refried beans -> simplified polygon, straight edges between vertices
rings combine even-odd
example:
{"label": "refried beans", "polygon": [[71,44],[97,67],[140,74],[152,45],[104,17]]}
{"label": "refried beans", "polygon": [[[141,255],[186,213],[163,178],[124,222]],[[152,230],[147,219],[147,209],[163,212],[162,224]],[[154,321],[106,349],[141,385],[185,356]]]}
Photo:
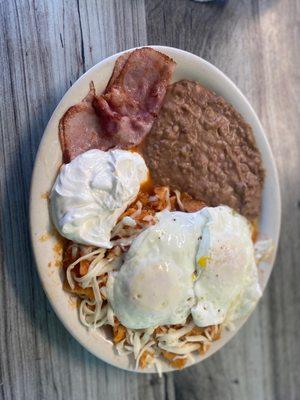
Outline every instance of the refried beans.
{"label": "refried beans", "polygon": [[143,147],[143,153],[153,179],[156,184],[169,186],[182,192],[186,192],[196,199],[202,200],[207,204],[213,207],[224,203],[250,219],[254,219],[258,217],[260,211],[261,197],[264,178],[264,171],[260,154],[256,146],[252,130],[239,113],[221,97],[196,82],[183,80],[169,86],[161,109],[151,131],[146,138]]}

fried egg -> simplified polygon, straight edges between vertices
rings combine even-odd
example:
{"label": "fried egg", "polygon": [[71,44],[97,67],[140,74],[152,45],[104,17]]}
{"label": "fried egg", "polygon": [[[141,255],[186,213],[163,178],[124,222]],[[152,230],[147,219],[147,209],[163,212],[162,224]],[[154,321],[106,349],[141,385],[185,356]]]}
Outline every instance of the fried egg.
{"label": "fried egg", "polygon": [[258,274],[254,254],[254,248],[251,236],[251,228],[249,222],[243,217],[227,206],[220,206],[214,208],[208,207],[202,210],[201,214],[206,220],[196,257],[196,269],[198,277],[194,285],[194,291],[196,302],[191,311],[195,324],[201,327],[220,324],[225,321],[234,320],[248,314],[254,307],[262,293],[258,281]]}
{"label": "fried egg", "polygon": [[135,239],[125,257],[125,261],[119,272],[111,275],[108,282],[108,296],[115,314],[122,324],[129,328],[136,329],[168,324],[183,324],[190,313],[191,306],[194,302],[193,280],[196,252],[202,229],[205,220],[200,213],[187,214],[189,213],[164,211],[156,215],[159,223],[148,228]]}
{"label": "fried egg", "polygon": [[195,213],[172,212],[164,211],[158,214],[158,223],[142,232],[133,242],[119,271],[111,274],[108,280],[108,298],[117,317],[124,326],[133,329],[147,328],[161,325],[184,324],[190,313],[196,325],[200,327],[219,324],[242,317],[251,311],[262,294],[258,281],[258,275],[254,257],[254,249],[251,237],[251,227],[247,220],[227,206],[214,207],[207,207]]}

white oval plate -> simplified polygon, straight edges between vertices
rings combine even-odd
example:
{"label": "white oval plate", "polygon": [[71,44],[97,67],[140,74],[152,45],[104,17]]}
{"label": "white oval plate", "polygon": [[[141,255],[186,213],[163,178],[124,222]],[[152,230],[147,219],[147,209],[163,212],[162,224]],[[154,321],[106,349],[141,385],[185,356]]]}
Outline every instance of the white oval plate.
{"label": "white oval plate", "polygon": [[[54,249],[57,241],[52,231],[47,202],[45,198],[45,193],[50,191],[62,161],[62,157],[58,135],[58,124],[61,117],[70,106],[82,100],[88,92],[89,84],[93,79],[98,94],[103,91],[111,74],[116,60],[122,53],[118,53],[97,64],[83,75],[67,92],[55,110],[46,128],[40,144],[35,163],[32,179],[30,202],[30,225],[33,250],[38,271],[43,287],[54,310],[68,331],[88,350],[101,359],[117,367],[129,370],[134,370],[134,363],[126,356],[119,356],[115,353],[112,343],[106,336],[105,331],[89,331],[79,322],[77,309],[71,296],[62,289],[62,269],[56,266],[54,261],[57,255]],[[281,207],[278,177],[272,153],[262,127],[252,107],[244,96],[231,80],[215,67],[199,57],[187,52],[173,48],[161,46],[152,46],[156,49],[173,58],[177,64],[174,75],[173,80],[186,79],[195,80],[222,96],[240,112],[253,129],[257,144],[261,152],[266,173],[266,178],[262,201],[262,212],[260,224],[260,234],[273,239],[276,251],[279,237],[281,214]],[[202,361],[223,347],[236,333],[246,320],[246,318],[237,322],[235,332],[224,332],[222,338],[214,343],[205,356],[195,355],[195,363]],[[259,266],[261,285],[265,288],[272,269],[275,256],[275,251],[271,263],[263,263]],[[163,362],[163,372],[169,371],[174,368]],[[139,370],[139,372],[155,372],[154,369]]]}

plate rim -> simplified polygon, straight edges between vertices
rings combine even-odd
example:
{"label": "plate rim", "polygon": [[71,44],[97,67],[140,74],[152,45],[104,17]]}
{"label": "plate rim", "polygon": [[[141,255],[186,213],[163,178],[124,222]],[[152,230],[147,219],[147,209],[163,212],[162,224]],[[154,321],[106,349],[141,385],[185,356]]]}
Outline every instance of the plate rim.
{"label": "plate rim", "polygon": [[[173,47],[157,45],[148,45],[146,46],[140,46],[132,48],[116,53],[105,58],[94,65],[83,74],[68,88],[55,108],[46,126],[40,141],[36,155],[32,172],[30,188],[29,205],[29,218],[30,240],[34,262],[41,284],[49,302],[57,317],[70,334],[87,350],[99,359],[113,366],[127,371],[141,373],[157,373],[157,371],[130,367],[121,366],[113,360],[106,357],[101,357],[93,348],[83,341],[76,331],[72,329],[64,318],[62,310],[54,302],[49,294],[48,287],[42,274],[41,267],[38,262],[37,257],[37,246],[36,239],[33,234],[33,215],[35,212],[35,205],[33,201],[37,171],[37,161],[40,157],[45,139],[52,122],[61,108],[65,99],[74,86],[79,86],[81,81],[93,72],[101,67],[101,65],[113,61],[126,52],[130,52],[138,48],[147,47],[151,47],[161,52],[168,51],[192,58],[199,61],[218,75],[229,84],[232,90],[237,92],[249,110],[257,125],[267,150],[275,183],[274,191],[277,213],[277,217],[278,223],[274,246],[275,250],[270,265],[270,274],[266,281],[265,286],[267,286],[270,276],[273,270],[277,252],[281,226],[282,207],[281,203],[280,182],[274,156],[266,134],[260,121],[254,109],[246,97],[233,81],[227,75],[214,65],[201,57],[187,51]],[[257,305],[257,303],[252,312],[248,315],[234,332],[220,347],[212,350],[208,355],[203,357],[184,367],[184,369],[197,364],[208,358],[223,348],[238,332],[252,314]],[[167,372],[178,371],[179,370],[170,366],[163,367],[163,373]]]}

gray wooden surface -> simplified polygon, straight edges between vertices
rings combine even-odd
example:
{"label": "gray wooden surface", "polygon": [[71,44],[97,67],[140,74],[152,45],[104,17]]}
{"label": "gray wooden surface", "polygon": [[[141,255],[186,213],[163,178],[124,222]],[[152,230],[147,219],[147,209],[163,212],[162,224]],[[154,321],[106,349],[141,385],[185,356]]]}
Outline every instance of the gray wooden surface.
{"label": "gray wooden surface", "polygon": [[[300,132],[300,0],[231,0],[220,3],[197,3],[187,0],[0,0],[0,87],[1,121],[0,162],[1,222],[0,239],[0,343],[1,347],[0,396],[4,399],[95,399],[192,400],[196,399],[253,400],[273,399],[288,400],[300,399]],[[28,200],[32,166],[39,142],[47,122],[58,102],[70,85],[86,70],[105,57],[120,50],[147,43],[168,45],[181,48],[202,56],[223,70],[244,92],[256,110],[267,132],[278,166],[281,184],[283,204],[283,221],[279,253],[274,271],[263,299],[250,319],[239,334],[220,352],[202,364],[183,371],[169,374],[160,379],[155,376],[128,373],[106,365],[85,351],[66,331],[49,306],[38,279],[32,259],[28,233]]]}

